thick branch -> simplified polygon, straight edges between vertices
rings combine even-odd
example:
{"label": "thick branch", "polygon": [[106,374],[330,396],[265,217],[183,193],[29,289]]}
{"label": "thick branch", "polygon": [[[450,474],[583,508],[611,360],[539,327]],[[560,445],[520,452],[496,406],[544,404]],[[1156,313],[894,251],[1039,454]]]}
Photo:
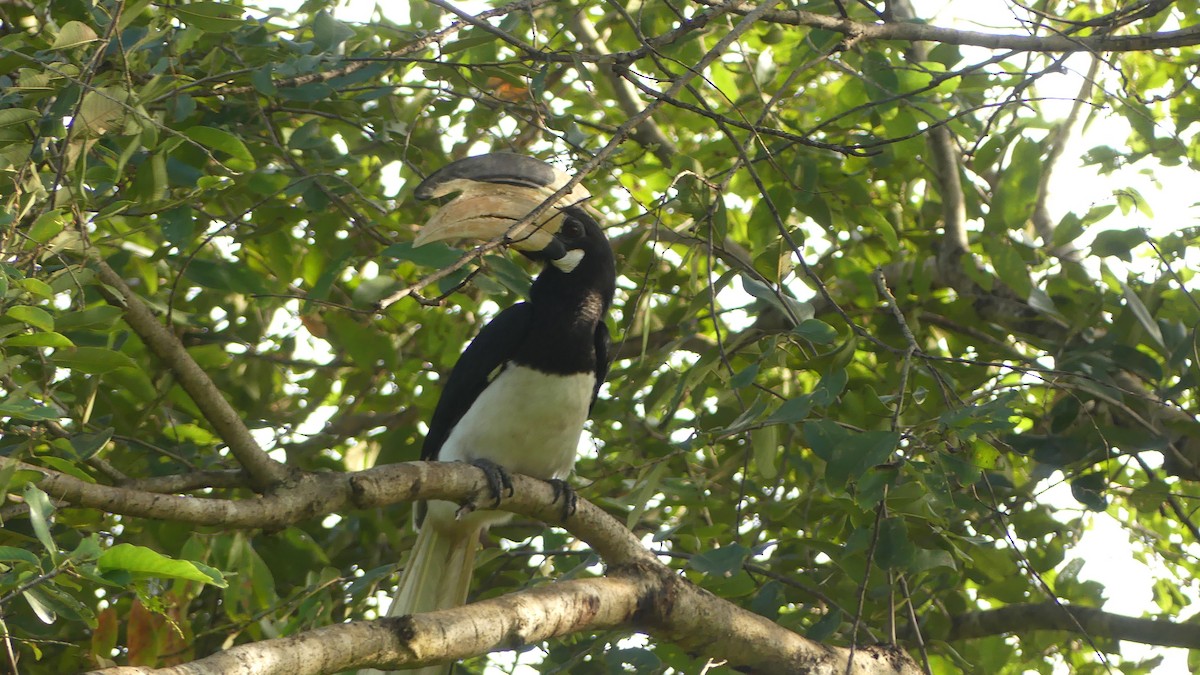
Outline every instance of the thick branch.
{"label": "thick branch", "polygon": [[240,417],[206,373],[192,358],[176,335],[160,322],[142,300],[106,262],[98,259],[95,264],[101,281],[116,292],[116,296],[108,294],[108,302],[123,309],[125,321],[144,343],[172,372],[182,387],[192,399],[216,432],[225,442],[236,459],[249,474],[255,487],[262,490],[284,481],[288,476],[287,467],[271,458],[257,443]]}
{"label": "thick branch", "polygon": [[[0,457],[0,470],[15,463],[20,469],[36,471],[44,476],[36,484],[50,496],[76,506],[101,509],[109,513],[223,527],[278,529],[315,517],[362,508],[373,508],[418,500],[443,499],[458,502],[471,501],[475,495],[487,495],[488,507],[492,506],[489,489],[480,469],[465,464],[449,462],[413,462],[381,466],[359,472],[304,474],[268,496],[252,499],[226,499],[169,495],[87,482],[63,473]],[[621,524],[598,507],[581,498],[575,512],[565,521],[551,485],[541,480],[513,474],[514,494],[503,498],[498,508],[564,527],[587,543],[610,564],[622,564],[649,556],[636,537]]]}
{"label": "thick branch", "polygon": [[562,582],[501,596],[462,607],[424,614],[327,626],[290,637],[239,645],[188,664],[167,668],[114,668],[98,671],[107,675],[131,675],[138,673],[191,675],[240,673],[310,675],[373,667],[396,669],[460,659],[492,651],[522,646],[584,630],[609,630],[628,622],[637,609],[638,582],[630,579],[595,578]]}
{"label": "thick branch", "polygon": [[[1167,31],[1136,35],[1097,35],[1085,37],[1010,35],[953,29],[912,22],[864,23],[801,10],[775,10],[765,13],[762,20],[787,25],[805,26],[833,31],[862,40],[893,40],[914,42],[923,41],[974,46],[1002,50],[1057,53],[1066,52],[1115,52],[1144,51],[1186,47],[1200,44],[1200,26],[1191,26],[1175,31]],[[698,0],[700,4],[711,5],[718,4],[717,0]],[[733,9],[735,13],[746,14],[747,9]]]}
{"label": "thick branch", "polygon": [[424,614],[329,626],[291,637],[240,645],[189,664],[160,669],[126,667],[97,671],[106,675],[160,674],[191,675],[240,673],[310,675],[367,667],[402,668],[460,659],[487,652],[513,648],[584,631],[636,628],[664,637],[697,654],[717,658],[744,672],[834,675],[850,672],[860,675],[917,675],[921,670],[899,650],[885,647],[857,649],[852,668],[847,669],[849,650],[813,642],[700,589],[653,561],[638,566],[616,569],[611,576],[554,583],[452,609]]}
{"label": "thick branch", "polygon": [[1047,603],[1010,605],[996,609],[963,614],[954,618],[948,639],[955,640],[977,638],[1010,633],[1025,633],[1032,630],[1055,630],[1079,633],[1081,629],[1090,635],[1168,647],[1200,649],[1200,625],[1126,616],[1103,611],[1103,609]]}

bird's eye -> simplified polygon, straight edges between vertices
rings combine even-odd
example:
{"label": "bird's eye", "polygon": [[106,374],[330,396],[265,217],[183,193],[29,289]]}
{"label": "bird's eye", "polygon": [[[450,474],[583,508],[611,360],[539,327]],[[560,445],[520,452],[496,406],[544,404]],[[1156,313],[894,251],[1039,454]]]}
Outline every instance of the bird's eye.
{"label": "bird's eye", "polygon": [[584,234],[584,229],[582,224],[578,221],[574,219],[566,219],[562,227],[561,233],[564,237],[572,239],[582,237]]}

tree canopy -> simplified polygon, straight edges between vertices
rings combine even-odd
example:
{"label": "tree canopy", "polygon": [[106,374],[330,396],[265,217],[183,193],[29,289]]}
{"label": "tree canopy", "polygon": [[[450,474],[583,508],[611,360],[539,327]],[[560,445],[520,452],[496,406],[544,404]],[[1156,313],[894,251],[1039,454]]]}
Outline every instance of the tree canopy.
{"label": "tree canopy", "polygon": [[[1200,627],[1192,604],[1200,571],[1200,296],[1195,215],[1152,231],[1131,223],[1156,205],[1131,185],[1109,192],[1073,180],[1062,167],[1200,169],[1200,27],[1196,0],[1002,2],[1011,25],[965,31],[904,0],[815,2],[521,0],[470,9],[442,0],[386,8],[364,23],[342,21],[329,0],[308,0],[293,12],[233,2],[29,0],[0,4],[0,519],[0,662],[18,674],[193,665],[202,672],[324,673],[458,658],[474,674],[500,649],[543,673],[850,672],[945,673],[1148,673],[1170,656],[1200,671]],[[407,507],[415,498],[471,499],[484,483],[472,468],[414,463],[444,375],[483,322],[527,293],[533,269],[502,251],[410,243],[434,207],[412,196],[419,179],[456,158],[496,149],[533,155],[581,177],[618,255],[619,285],[611,321],[615,358],[574,473],[581,509],[564,522],[546,485],[524,478],[502,506],[521,515],[481,553],[470,606],[431,618],[376,619],[412,539]],[[1145,575],[1122,581],[1154,597],[1141,616],[1117,614],[1075,546],[1099,518],[1119,524]],[[1071,155],[1072,138],[1114,118],[1129,132]],[[1056,214],[1055,191],[1087,192],[1087,207]],[[1072,500],[1045,497],[1064,483]]]}

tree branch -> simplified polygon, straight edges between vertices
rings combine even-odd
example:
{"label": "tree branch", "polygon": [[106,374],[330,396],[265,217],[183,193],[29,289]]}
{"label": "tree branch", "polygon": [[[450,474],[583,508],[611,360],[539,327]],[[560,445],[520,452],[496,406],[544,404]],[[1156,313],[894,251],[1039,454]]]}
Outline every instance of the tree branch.
{"label": "tree branch", "polygon": [[[959,152],[950,129],[944,125],[937,125],[930,129],[926,140],[933,169],[939,185],[938,192],[941,198],[944,235],[938,250],[938,264],[946,274],[956,274],[958,260],[968,249],[968,240],[966,232],[966,210],[959,165]],[[910,21],[917,19],[910,0],[895,0],[888,5],[895,16]],[[906,58],[918,65],[928,59],[928,49],[920,42],[914,42],[905,49]]]}
{"label": "tree branch", "polygon": [[1082,252],[1071,242],[1066,242],[1059,246],[1054,245],[1054,234],[1056,227],[1051,218],[1047,204],[1054,175],[1090,91],[1095,85],[1095,79],[1099,69],[1100,60],[1093,57],[1067,117],[1051,133],[1051,142],[1038,183],[1036,200],[1032,210],[1030,220],[1037,235],[1041,237],[1048,252],[1061,258],[1074,262],[1082,261]]}
{"label": "tree branch", "polygon": [[465,658],[493,651],[514,648],[583,631],[636,628],[665,638],[698,655],[718,658],[744,672],[830,675],[851,672],[862,675],[918,675],[919,668],[897,647],[878,646],[857,649],[848,671],[849,650],[811,641],[694,586],[659,563],[648,561],[614,569],[605,577],[557,582],[450,609],[422,614],[328,626],[291,637],[239,645],[191,663],[161,669],[125,667],[95,671],[97,675],[194,675],[239,673],[309,675],[367,667],[406,668]]}
{"label": "tree branch", "polygon": [[[678,152],[677,148],[667,137],[651,116],[635,127],[630,137],[649,150],[657,157],[664,167],[670,168],[674,157]],[[597,69],[604,77],[613,89],[614,98],[624,114],[629,115],[635,114],[643,107],[633,86],[614,71],[612,64],[594,64]],[[578,11],[571,14],[571,29],[590,52],[602,55],[611,55],[610,51],[584,12]],[[578,67],[584,68],[582,61]]]}
{"label": "tree branch", "polygon": [[287,479],[288,471],[286,466],[270,458],[253,437],[239,415],[204,371],[192,358],[176,335],[160,322],[142,300],[105,261],[97,259],[95,263],[99,278],[107,286],[116,291],[116,296],[109,291],[105,295],[109,303],[124,310],[124,319],[151,352],[168,367],[237,460],[247,471],[255,488],[262,491]]}
{"label": "tree branch", "polygon": [[[762,20],[781,24],[817,28],[838,32],[862,40],[924,41],[1018,51],[1059,53],[1064,52],[1115,52],[1142,51],[1186,47],[1200,44],[1200,25],[1187,27],[1176,31],[1166,31],[1136,35],[1095,35],[1087,37],[1008,35],[953,29],[906,21],[882,23],[864,23],[801,10],[773,10],[765,13]],[[717,0],[696,0],[700,4],[712,6],[718,4]],[[734,13],[745,14],[749,10],[737,8]]]}
{"label": "tree branch", "polygon": [[[476,496],[483,496],[492,509],[491,492],[480,470],[465,464],[450,462],[414,462],[384,465],[358,472],[302,474],[269,495],[255,499],[230,499],[168,495],[92,483],[45,468],[0,456],[0,469],[11,466],[43,474],[37,485],[51,496],[76,506],[95,508],[111,513],[187,523],[239,528],[280,529],[308,519],[342,511],[380,507],[419,500],[439,499],[472,503]],[[649,557],[637,538],[601,509],[581,498],[575,512],[565,521],[551,485],[541,480],[513,474],[515,494],[503,498],[497,507],[569,529],[611,564],[620,564]]]}
{"label": "tree branch", "polygon": [[1159,646],[1200,649],[1200,625],[1174,622],[1167,620],[1133,617],[1111,613],[1095,608],[1047,603],[1011,605],[995,609],[968,613],[952,617],[953,622],[948,639],[957,640],[985,637],[999,634],[1024,633],[1033,630],[1053,630],[1077,633],[1081,630],[1094,637],[1100,636]]}

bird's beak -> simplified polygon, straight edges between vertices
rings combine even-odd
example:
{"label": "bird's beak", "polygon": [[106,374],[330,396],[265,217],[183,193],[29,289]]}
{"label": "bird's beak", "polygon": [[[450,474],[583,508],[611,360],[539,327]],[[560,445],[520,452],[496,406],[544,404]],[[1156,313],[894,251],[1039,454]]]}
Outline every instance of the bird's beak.
{"label": "bird's beak", "polygon": [[417,198],[426,199],[457,193],[454,199],[442,206],[418,233],[413,243],[418,246],[434,241],[468,239],[487,241],[501,239],[518,250],[533,252],[542,251],[551,246],[562,222],[561,208],[581,202],[590,196],[584,188],[577,186],[531,222],[514,227],[570,180],[570,176],[555,168],[529,157],[507,153],[494,153],[456,161],[431,174],[415,190]]}

